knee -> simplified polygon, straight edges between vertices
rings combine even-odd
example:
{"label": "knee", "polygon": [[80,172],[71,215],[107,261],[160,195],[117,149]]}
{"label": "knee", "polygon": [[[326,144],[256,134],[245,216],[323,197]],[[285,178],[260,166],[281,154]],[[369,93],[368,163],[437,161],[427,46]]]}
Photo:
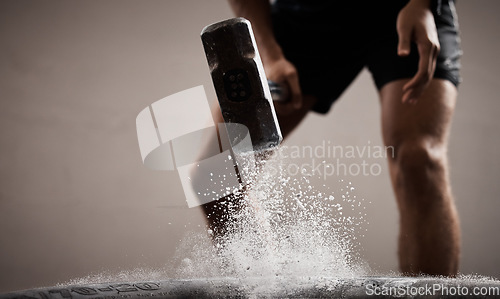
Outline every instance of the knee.
{"label": "knee", "polygon": [[444,176],[446,159],[446,151],[444,145],[434,145],[426,139],[403,142],[394,148],[394,154],[391,158],[390,162],[395,171],[395,178],[396,188],[404,188],[405,192],[410,192],[414,195],[422,195],[427,193],[437,186],[441,184]]}
{"label": "knee", "polygon": [[412,173],[418,173],[424,171],[432,171],[439,168],[445,158],[444,147],[437,145],[431,145],[431,142],[424,140],[408,141],[401,144],[395,148],[395,152],[393,160],[402,171]]}

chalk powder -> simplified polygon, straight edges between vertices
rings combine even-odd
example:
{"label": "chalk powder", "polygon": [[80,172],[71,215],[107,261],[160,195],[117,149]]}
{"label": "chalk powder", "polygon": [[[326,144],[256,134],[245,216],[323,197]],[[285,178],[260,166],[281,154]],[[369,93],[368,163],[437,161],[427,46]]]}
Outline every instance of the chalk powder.
{"label": "chalk powder", "polygon": [[[222,278],[226,277],[240,281],[246,295],[260,297],[277,292],[283,287],[290,291],[302,288],[333,288],[343,280],[368,274],[368,268],[358,256],[355,249],[360,246],[357,237],[362,235],[366,229],[364,199],[356,199],[355,190],[351,183],[339,180],[335,187],[337,191],[318,192],[311,183],[313,177],[308,173],[292,176],[285,173],[288,153],[273,153],[267,154],[266,159],[259,159],[257,169],[251,173],[250,188],[242,193],[244,205],[239,209],[229,205],[219,205],[228,221],[227,233],[210,243],[210,236],[217,233],[209,230],[202,232],[188,232],[181,242],[172,263],[177,264],[176,275],[172,277],[170,269],[151,269],[137,268],[133,270],[114,273],[104,271],[100,273],[72,280],[59,284],[59,286],[80,284],[101,283],[107,281],[119,282],[142,281],[158,281],[171,278],[177,279]],[[274,151],[283,151],[287,148],[278,148]]]}
{"label": "chalk powder", "polygon": [[[221,235],[208,228],[207,234],[191,234],[185,238],[179,248],[176,258],[179,263],[178,278],[228,277],[239,278],[253,292],[269,292],[271,287],[284,284],[275,282],[289,280],[288,287],[301,287],[300,279],[315,277],[315,284],[320,277],[328,277],[332,287],[332,278],[348,278],[364,275],[367,271],[355,251],[359,244],[355,237],[366,228],[363,200],[356,199],[353,185],[340,179],[338,192],[325,193],[317,191],[311,184],[310,175],[305,173],[292,177],[283,172],[286,168],[282,157],[287,155],[273,153],[262,159],[258,159],[258,168],[251,174],[250,187],[240,195],[243,199],[243,206],[238,209],[229,203],[219,204],[218,208],[223,209],[227,226],[227,232]],[[252,285],[252,278],[266,278],[266,285]],[[217,236],[212,244],[205,240],[214,234]],[[274,151],[285,150],[279,148]]]}
{"label": "chalk powder", "polygon": [[[228,233],[212,242],[208,241],[214,232],[189,232],[182,241],[173,260],[178,264],[176,274],[173,278],[169,267],[161,269],[150,269],[140,268],[114,273],[107,271],[67,281],[57,286],[80,285],[108,282],[159,281],[169,279],[203,279],[233,282],[237,280],[245,297],[273,297],[273,294],[296,294],[302,290],[323,289],[332,290],[353,278],[369,275],[381,275],[371,271],[356,253],[356,247],[360,245],[356,238],[363,235],[367,225],[364,212],[364,200],[355,198],[353,184],[341,180],[335,185],[336,191],[320,192],[311,185],[312,177],[307,173],[292,177],[282,171],[286,169],[282,155],[275,155],[259,162],[261,171],[255,171],[252,175],[251,188],[242,195],[246,204],[243,208],[237,211],[232,206],[220,206],[226,211],[225,215],[233,221],[229,222]],[[462,274],[457,277],[467,281],[482,283],[495,280],[489,277]]]}

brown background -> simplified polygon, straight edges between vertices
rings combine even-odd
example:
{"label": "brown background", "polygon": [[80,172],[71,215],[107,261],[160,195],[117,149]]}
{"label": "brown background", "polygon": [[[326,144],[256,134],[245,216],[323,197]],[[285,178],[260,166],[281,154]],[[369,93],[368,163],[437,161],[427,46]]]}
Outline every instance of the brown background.
{"label": "brown background", "polygon": [[[147,105],[167,95],[202,84],[212,100],[214,95],[199,36],[202,26],[233,16],[225,1],[113,1],[107,0],[75,1],[48,1],[2,0],[0,4],[0,292],[49,285],[106,270],[113,272],[137,268],[166,268],[185,231],[202,230],[203,218],[198,210],[185,207],[177,175],[173,172],[156,172],[145,169],[141,163],[135,128],[135,116]],[[457,2],[463,44],[463,79],[452,132],[450,150],[451,176],[463,230],[462,272],[500,277],[499,209],[500,141],[499,60],[500,2],[493,0],[462,1]],[[369,74],[365,70],[327,117],[310,115],[288,141],[289,145],[317,145],[326,140],[343,145],[381,145],[378,100]],[[345,178],[356,186],[358,196],[372,202],[367,208],[368,231],[362,240],[364,257],[375,270],[385,273],[397,269],[396,257],[397,213],[384,161],[375,161],[383,166],[383,173],[379,176]],[[339,177],[330,177],[327,183],[335,190]]]}

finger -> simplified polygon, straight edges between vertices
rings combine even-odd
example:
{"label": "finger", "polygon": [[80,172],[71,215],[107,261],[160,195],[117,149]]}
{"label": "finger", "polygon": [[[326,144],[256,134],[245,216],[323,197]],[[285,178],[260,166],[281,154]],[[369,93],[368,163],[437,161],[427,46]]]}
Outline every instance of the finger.
{"label": "finger", "polygon": [[415,95],[417,94],[416,89],[411,89],[403,93],[402,100],[403,103],[408,104],[416,104],[417,102],[417,98],[419,98]]}
{"label": "finger", "polygon": [[434,47],[433,48],[433,52],[431,64],[430,71],[430,78],[431,76],[431,79],[434,74],[436,68],[438,55],[440,51],[440,46],[438,45]]}
{"label": "finger", "polygon": [[398,55],[401,56],[407,56],[410,54],[411,44],[411,31],[409,28],[403,27],[399,29],[398,30]]}
{"label": "finger", "polygon": [[403,87],[403,91],[405,92],[413,89],[413,93],[422,87],[427,85],[431,78],[431,69],[434,62],[433,56],[434,58],[432,47],[429,45],[419,44],[418,49],[420,58],[419,59],[418,70],[414,77]]}
{"label": "finger", "polygon": [[428,85],[433,76],[436,66],[437,59],[440,49],[439,44],[429,43],[425,44],[419,43],[418,48],[420,57],[418,70],[416,74],[403,88],[404,95],[401,101],[410,103],[416,103],[416,99],[420,96]]}

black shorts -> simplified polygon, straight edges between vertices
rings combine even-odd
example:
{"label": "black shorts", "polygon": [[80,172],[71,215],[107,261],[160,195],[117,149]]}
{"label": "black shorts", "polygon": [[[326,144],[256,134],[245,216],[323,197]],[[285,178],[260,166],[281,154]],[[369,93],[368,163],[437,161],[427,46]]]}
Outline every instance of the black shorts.
{"label": "black shorts", "polygon": [[[273,26],[276,38],[283,50],[285,57],[296,66],[303,94],[316,96],[319,100],[313,110],[320,113],[327,113],[333,103],[351,83],[366,65],[369,69],[378,89],[394,80],[413,77],[417,71],[419,57],[416,45],[412,44],[410,55],[406,57],[397,56],[398,35],[396,29],[396,22],[398,14],[408,1],[394,0],[360,0],[356,1],[308,0],[277,0],[272,7]],[[437,61],[434,77],[448,80],[457,86],[461,80],[459,75],[461,50],[454,0],[434,0],[431,7],[433,12],[441,48]]]}

